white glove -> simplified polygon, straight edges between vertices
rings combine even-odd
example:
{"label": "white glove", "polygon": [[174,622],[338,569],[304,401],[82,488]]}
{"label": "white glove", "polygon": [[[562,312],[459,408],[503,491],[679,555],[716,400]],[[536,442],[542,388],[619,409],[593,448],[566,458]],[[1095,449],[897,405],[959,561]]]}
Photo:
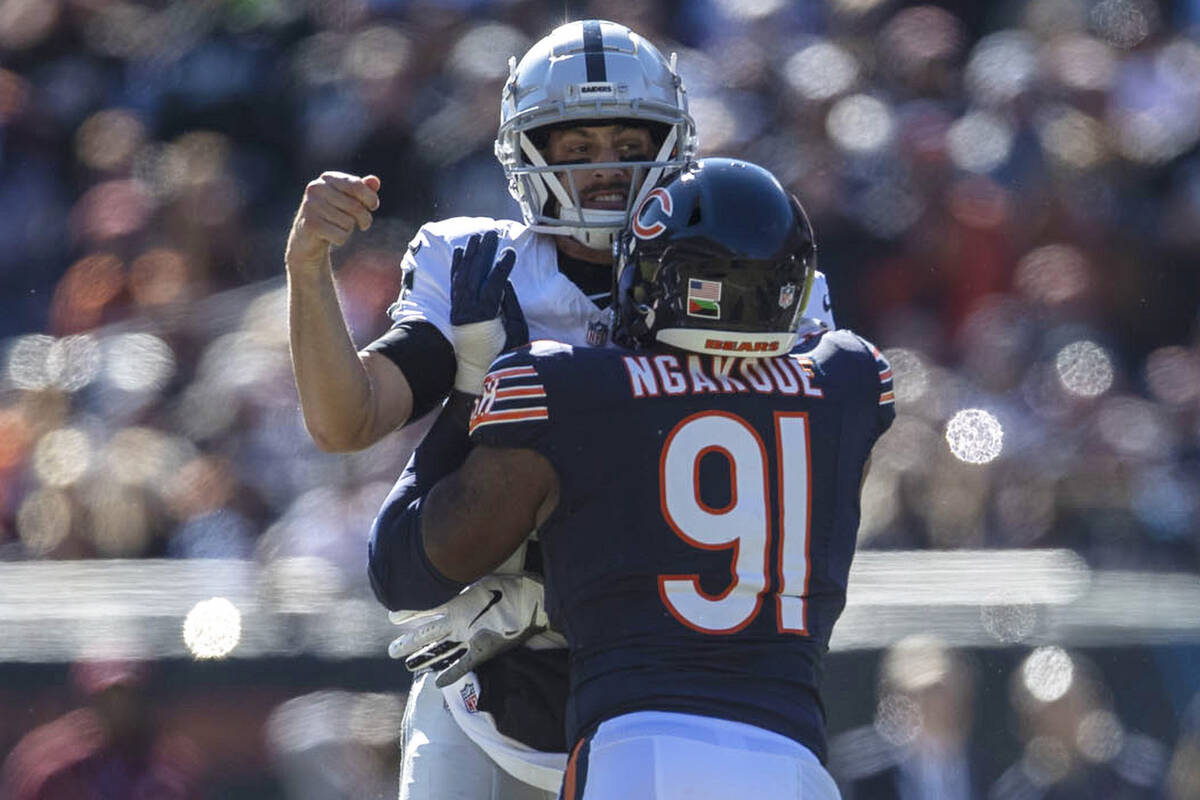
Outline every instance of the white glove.
{"label": "white glove", "polygon": [[494,656],[520,644],[549,627],[544,607],[544,589],[541,582],[527,575],[490,575],[470,585],[454,598],[438,608],[423,612],[393,611],[388,617],[402,632],[388,647],[389,657],[403,660],[411,672],[437,671],[436,686],[443,688]]}

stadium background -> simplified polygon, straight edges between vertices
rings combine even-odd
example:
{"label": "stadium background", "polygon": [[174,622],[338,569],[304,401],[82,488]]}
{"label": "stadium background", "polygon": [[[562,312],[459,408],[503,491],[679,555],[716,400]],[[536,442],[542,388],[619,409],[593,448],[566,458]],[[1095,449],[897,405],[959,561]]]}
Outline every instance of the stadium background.
{"label": "stadium background", "polygon": [[375,225],[336,254],[344,309],[359,344],[380,333],[399,284],[398,256],[421,221],[460,214],[513,215],[491,148],[507,60],[566,17],[599,16],[626,23],[678,57],[706,154],[743,156],[773,169],[803,200],[813,219],[839,322],[879,342],[895,365],[899,420],[880,446],[866,489],[857,582],[830,660],[826,697],[835,734],[870,725],[902,744],[912,721],[876,692],[884,650],[907,634],[938,633],[974,664],[973,729],[989,784],[1015,761],[1038,761],[1040,742],[1019,722],[1022,690],[1050,707],[1064,695],[1045,681],[1093,674],[1104,716],[1074,743],[1092,763],[1116,765],[1170,798],[1198,797],[1200,656],[1200,339],[1200,158],[1200,4],[1186,0],[1036,0],[918,4],[879,0],[681,0],[677,2],[471,0],[2,0],[0,15],[0,756],[30,730],[83,703],[90,675],[114,659],[147,659],[140,681],[166,725],[196,742],[203,797],[390,797],[406,674],[384,656],[389,626],[365,593],[363,533],[401,464],[394,441],[348,457],[318,453],[303,432],[287,356],[281,248],[305,183],[325,168],[380,175],[383,203]]}

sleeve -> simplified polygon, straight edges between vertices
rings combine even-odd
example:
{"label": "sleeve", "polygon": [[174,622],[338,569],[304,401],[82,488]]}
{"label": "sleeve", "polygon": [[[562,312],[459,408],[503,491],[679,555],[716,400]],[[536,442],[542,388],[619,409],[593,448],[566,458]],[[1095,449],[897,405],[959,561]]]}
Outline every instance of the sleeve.
{"label": "sleeve", "polygon": [[529,348],[521,348],[496,358],[484,381],[483,393],[474,407],[469,424],[469,430],[472,444],[495,447],[535,449],[545,454],[550,416],[550,400],[538,361],[531,357]]}
{"label": "sleeve", "polygon": [[828,283],[824,273],[817,271],[814,275],[813,281],[809,296],[808,302],[802,316],[817,320],[831,330],[836,330]]}
{"label": "sleeve", "polygon": [[450,320],[450,268],[454,250],[447,238],[435,233],[428,223],[420,228],[411,242],[402,260],[403,286],[398,300],[387,310],[395,323],[422,321],[432,324],[448,341],[452,341]]}
{"label": "sleeve", "polygon": [[878,395],[878,421],[880,434],[887,430],[895,419],[895,398],[893,382],[893,372],[889,362],[879,349],[869,341],[858,337],[873,358],[873,367],[874,373],[877,377]]}
{"label": "sleeve", "polygon": [[463,585],[444,576],[428,561],[420,534],[420,507],[425,496],[438,481],[461,466],[470,450],[465,428],[469,397],[455,392],[415,452],[384,503],[372,526],[368,544],[368,576],[376,598],[389,609],[434,607],[458,592]]}
{"label": "sleeve", "polygon": [[425,415],[446,397],[453,385],[457,367],[454,349],[449,340],[431,323],[415,318],[395,323],[392,328],[362,349],[382,353],[402,371],[413,393],[413,410],[410,416],[410,422]]}

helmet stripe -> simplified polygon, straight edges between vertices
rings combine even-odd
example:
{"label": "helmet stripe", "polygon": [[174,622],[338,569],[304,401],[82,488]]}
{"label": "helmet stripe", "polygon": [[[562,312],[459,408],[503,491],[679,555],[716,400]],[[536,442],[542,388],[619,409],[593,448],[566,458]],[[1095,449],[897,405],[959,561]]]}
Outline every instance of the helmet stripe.
{"label": "helmet stripe", "polygon": [[600,20],[585,20],[583,24],[583,44],[584,48],[587,82],[607,82],[607,73],[604,54]]}

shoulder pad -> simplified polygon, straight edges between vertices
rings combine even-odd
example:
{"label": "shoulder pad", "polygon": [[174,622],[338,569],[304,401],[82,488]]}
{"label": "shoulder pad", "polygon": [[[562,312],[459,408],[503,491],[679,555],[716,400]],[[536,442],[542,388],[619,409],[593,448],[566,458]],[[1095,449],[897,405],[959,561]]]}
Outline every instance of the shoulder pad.
{"label": "shoulder pad", "polygon": [[439,239],[452,247],[460,245],[471,236],[496,231],[502,239],[515,240],[527,232],[528,228],[524,224],[511,220],[501,220],[485,217],[455,217],[447,219],[429,222],[422,226],[419,234],[431,239]]}
{"label": "shoulder pad", "polygon": [[534,341],[529,344],[531,354],[535,357],[546,357],[556,355],[570,355],[575,351],[573,346],[556,341],[543,339]]}

